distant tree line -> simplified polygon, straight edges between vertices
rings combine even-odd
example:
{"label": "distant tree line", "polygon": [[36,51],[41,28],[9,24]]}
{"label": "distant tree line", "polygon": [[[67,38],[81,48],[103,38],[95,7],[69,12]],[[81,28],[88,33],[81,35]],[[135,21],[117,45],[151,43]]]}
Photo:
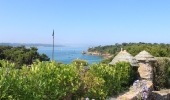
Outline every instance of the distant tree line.
{"label": "distant tree line", "polygon": [[159,43],[146,43],[141,42],[137,43],[125,43],[119,44],[117,43],[113,45],[100,46],[94,47],[88,49],[88,52],[94,52],[103,53],[107,54],[106,53],[114,55],[111,58],[102,60],[100,63],[104,63],[107,64],[112,61],[112,60],[114,57],[115,56],[120,52],[121,48],[122,48],[134,56],[138,54],[140,52],[144,50],[145,50],[151,54],[152,55],[156,57],[170,57],[170,44],[166,44],[162,43],[158,44]]}
{"label": "distant tree line", "polygon": [[137,43],[125,43],[119,44],[117,43],[114,45],[99,46],[91,48],[88,49],[89,52],[96,52],[103,53],[107,53],[115,55],[119,52],[120,52],[121,48],[125,49],[126,50],[131,54],[134,56],[138,54],[140,52],[144,50],[145,50],[151,54],[152,55],[156,57],[170,57],[170,44],[166,44],[162,43],[158,44],[159,43],[146,43],[141,42]]}
{"label": "distant tree line", "polygon": [[13,62],[18,65],[16,66],[19,67],[23,65],[24,64],[28,65],[33,63],[35,60],[44,61],[48,61],[51,59],[45,54],[39,54],[37,50],[39,50],[35,47],[26,48],[25,46],[19,46],[15,47],[11,46],[0,46],[0,60],[7,60],[11,62]]}

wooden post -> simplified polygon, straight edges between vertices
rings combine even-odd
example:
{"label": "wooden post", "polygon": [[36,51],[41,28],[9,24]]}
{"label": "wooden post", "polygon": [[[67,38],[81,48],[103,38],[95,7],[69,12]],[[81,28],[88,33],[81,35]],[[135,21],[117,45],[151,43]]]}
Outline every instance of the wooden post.
{"label": "wooden post", "polygon": [[54,60],[54,28],[53,31],[53,35],[52,33],[53,39],[53,49],[52,56],[52,60]]}

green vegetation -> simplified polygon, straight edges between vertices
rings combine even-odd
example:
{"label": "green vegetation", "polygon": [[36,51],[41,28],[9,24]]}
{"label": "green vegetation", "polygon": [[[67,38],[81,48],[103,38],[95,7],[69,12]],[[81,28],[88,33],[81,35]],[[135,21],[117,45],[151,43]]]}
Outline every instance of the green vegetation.
{"label": "green vegetation", "polygon": [[107,59],[102,60],[100,63],[103,64],[108,64],[112,61],[115,56],[115,55]]}
{"label": "green vegetation", "polygon": [[145,43],[139,42],[141,43],[124,43],[120,44],[116,43],[115,45],[101,46],[96,47],[92,48],[89,48],[88,51],[91,52],[107,53],[112,54],[118,54],[116,53],[120,52],[121,48],[125,49],[126,50],[131,54],[134,56],[140,52],[144,50],[145,50],[150,53],[152,53],[150,54],[156,57],[170,57],[170,44],[165,44],[163,43],[159,44],[155,43],[153,44],[149,43]]}
{"label": "green vegetation", "polygon": [[[113,57],[101,62],[100,64],[95,64],[89,65],[87,61],[85,60],[76,59],[72,61],[72,64],[63,64],[59,62],[49,61],[49,58],[44,54],[40,55],[37,51],[37,48],[33,47],[27,48],[24,46],[15,47],[7,46],[0,46],[0,59],[5,59],[0,61],[0,99],[5,100],[9,99],[12,100],[24,100],[28,99],[33,100],[57,100],[79,100],[87,97],[91,99],[102,100],[106,99],[106,98],[117,94],[123,91],[128,89],[129,87],[137,77],[137,67],[131,67],[129,63],[124,62],[120,62],[115,65],[110,65],[108,64],[113,58],[120,50],[117,49]],[[154,88],[157,90],[164,88],[170,88],[170,59],[159,59],[157,63],[155,63],[157,67],[154,68]],[[150,50],[148,44],[142,43],[138,43],[141,45],[139,47],[133,55],[136,55],[138,50],[139,52],[145,49],[156,53],[155,55],[162,55],[169,57],[169,49],[168,44],[149,44],[152,45]],[[129,45],[132,43],[128,44],[127,43],[127,47],[122,47],[131,52],[135,50],[137,44]],[[159,47],[162,51],[167,50],[165,53],[157,52]],[[96,47],[90,49],[94,50],[96,48],[102,48],[104,47]],[[135,47],[131,50],[130,47]],[[108,49],[104,48],[108,50],[111,48],[110,47]],[[107,53],[103,50],[102,52]],[[88,69],[85,68],[87,65]],[[102,64],[106,62],[107,64]]]}
{"label": "green vegetation", "polygon": [[80,59],[76,59],[72,61],[72,64],[77,64],[78,66],[82,66],[80,65],[84,66],[88,66],[89,65],[87,61],[85,60]]}
{"label": "green vegetation", "polygon": [[[120,51],[122,47],[123,49],[128,51],[133,56],[137,55],[140,52],[144,50],[145,50],[151,54],[152,55],[156,57],[170,57],[170,44],[166,44],[162,43],[158,44],[156,43],[150,44],[152,43],[146,43],[141,42],[137,43],[124,43],[120,44],[116,43],[115,45],[101,46],[99,46],[91,48],[88,49],[89,52],[95,52],[104,53],[113,54],[114,57],[117,53],[121,52]],[[104,60],[100,63],[106,63],[111,62],[112,59],[106,59],[108,60]]]}
{"label": "green vegetation", "polygon": [[78,70],[77,65],[73,64],[58,64],[58,63],[54,61],[46,62],[40,62],[34,63],[30,66],[32,67],[27,67],[26,65],[22,66],[22,69],[16,69],[15,67],[15,63],[9,63],[8,61],[0,60],[1,67],[0,68],[0,99],[7,100],[5,99],[18,100],[27,100],[25,99],[34,100],[69,100],[79,100],[83,98],[89,97],[90,99],[103,100],[109,96],[112,96],[119,93],[129,87],[130,83],[132,79],[132,70],[129,63],[125,63],[125,62],[118,63],[114,66],[110,66],[105,64],[94,64],[89,66],[90,70],[89,71],[85,71],[84,66],[79,66]]}
{"label": "green vegetation", "polygon": [[154,67],[154,86],[155,90],[158,90],[166,88],[170,88],[170,59],[165,58],[163,59],[159,58],[161,59],[158,59],[156,63],[156,67]]}
{"label": "green vegetation", "polygon": [[[151,54],[152,55],[156,57],[168,57],[164,59],[162,58],[158,59],[154,68],[154,89],[157,90],[163,89],[166,88],[170,88],[170,60],[168,59],[170,56],[170,44],[166,44],[160,43],[162,44],[152,43],[154,44],[149,43],[145,43],[139,42],[141,43],[126,43],[118,44],[107,46],[100,46],[88,49],[89,52],[93,52],[106,53],[113,54],[113,56],[111,58],[103,60],[99,63],[103,64],[107,64],[111,62],[114,57],[115,56],[116,56],[118,52],[120,52],[121,49],[119,48],[122,48],[126,50],[131,54],[134,56],[138,54],[140,52],[144,50],[145,50]],[[137,72],[137,69],[133,69],[136,70]],[[134,75],[133,77],[135,78]]]}
{"label": "green vegetation", "polygon": [[24,64],[28,65],[33,63],[33,61],[39,59],[37,60],[44,61],[48,61],[51,59],[47,57],[48,56],[44,54],[40,54],[36,51],[39,50],[35,47],[26,48],[25,46],[19,46],[15,47],[9,46],[0,46],[0,60],[4,59],[5,60],[9,60],[7,61],[14,62],[16,65],[16,67],[20,68],[20,66],[22,66]]}

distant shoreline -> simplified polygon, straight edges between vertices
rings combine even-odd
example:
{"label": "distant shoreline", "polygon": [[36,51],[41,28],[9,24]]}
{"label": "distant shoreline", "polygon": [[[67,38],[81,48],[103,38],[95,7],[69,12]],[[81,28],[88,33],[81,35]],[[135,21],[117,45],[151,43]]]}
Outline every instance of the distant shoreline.
{"label": "distant shoreline", "polygon": [[104,54],[96,52],[88,52],[85,54],[90,55],[101,56],[105,58],[103,59],[107,59],[113,56],[112,54],[107,54],[109,53]]}
{"label": "distant shoreline", "polygon": [[[32,43],[0,43],[1,46],[23,46],[21,45],[26,46],[32,47],[30,46],[37,47],[52,47],[53,45],[51,44],[46,44],[34,43],[36,44]],[[56,47],[64,47],[64,45],[55,45],[53,46]]]}

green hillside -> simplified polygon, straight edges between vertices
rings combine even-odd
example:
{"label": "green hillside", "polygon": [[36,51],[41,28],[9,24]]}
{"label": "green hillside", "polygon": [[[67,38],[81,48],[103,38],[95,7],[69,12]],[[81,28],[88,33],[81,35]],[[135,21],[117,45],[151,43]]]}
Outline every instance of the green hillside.
{"label": "green hillside", "polygon": [[112,54],[113,56],[107,59],[102,60],[100,63],[107,64],[111,62],[114,57],[115,56],[121,51],[121,47],[122,48],[134,56],[138,54],[140,52],[144,50],[145,50],[151,54],[152,55],[156,57],[170,57],[170,44],[166,44],[162,43],[158,44],[159,43],[146,43],[141,42],[137,43],[125,43],[119,44],[117,43],[114,45],[99,46],[90,48],[89,47],[88,52],[96,52],[104,54]]}
{"label": "green hillside", "polygon": [[166,44],[162,43],[158,44],[159,43],[146,43],[141,42],[137,43],[125,43],[119,44],[117,43],[114,45],[99,46],[91,48],[88,49],[88,52],[92,52],[107,53],[115,55],[116,54],[119,52],[120,52],[121,48],[122,48],[127,51],[134,56],[140,52],[144,50],[145,50],[151,54],[152,55],[156,57],[170,57],[170,44]]}

